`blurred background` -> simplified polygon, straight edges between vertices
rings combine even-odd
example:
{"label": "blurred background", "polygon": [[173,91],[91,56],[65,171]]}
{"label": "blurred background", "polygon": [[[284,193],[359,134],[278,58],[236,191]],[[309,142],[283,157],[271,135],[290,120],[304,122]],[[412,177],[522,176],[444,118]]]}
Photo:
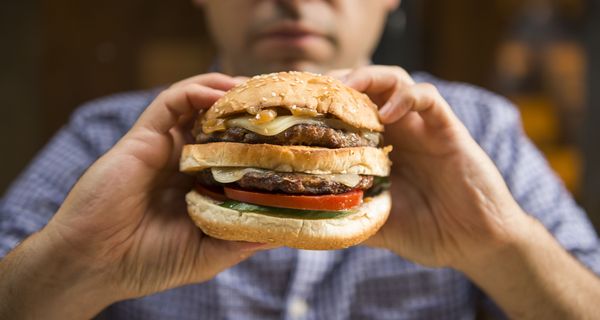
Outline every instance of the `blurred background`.
{"label": "blurred background", "polygon": [[[551,165],[585,208],[598,228],[600,221],[600,169],[600,83],[600,1],[592,0],[403,0],[400,9],[390,15],[384,36],[374,58],[375,63],[400,65],[411,71],[423,70],[445,79],[473,83],[508,97],[519,107],[527,133],[547,157]],[[85,101],[115,92],[148,88],[204,72],[210,66],[214,51],[205,29],[202,13],[188,1],[171,1],[145,0],[80,2],[63,0],[43,1],[8,1],[0,12],[0,31],[2,41],[0,83],[0,139],[2,154],[0,170],[0,194],[4,191],[35,154],[66,121],[73,110]]]}

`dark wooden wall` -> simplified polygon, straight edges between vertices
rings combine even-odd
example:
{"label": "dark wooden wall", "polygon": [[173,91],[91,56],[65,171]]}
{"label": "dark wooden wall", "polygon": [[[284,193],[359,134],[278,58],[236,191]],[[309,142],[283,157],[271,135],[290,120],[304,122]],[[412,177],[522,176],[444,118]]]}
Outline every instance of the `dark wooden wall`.
{"label": "dark wooden wall", "polygon": [[502,35],[503,23],[507,18],[508,13],[498,10],[497,1],[464,0],[456,1],[425,0],[426,6],[424,21],[424,53],[425,69],[434,73],[438,76],[446,79],[461,81],[483,85],[487,85],[490,79],[496,45]]}
{"label": "dark wooden wall", "polygon": [[42,46],[44,50],[41,63],[41,94],[46,125],[44,133],[54,132],[65,120],[65,116],[76,106],[89,99],[124,90],[137,89],[154,85],[161,81],[169,81],[200,72],[208,62],[206,54],[212,50],[205,37],[202,14],[191,5],[191,1],[166,1],[149,0],[82,2],[53,0],[44,2],[42,6]]}
{"label": "dark wooden wall", "polygon": [[62,0],[8,1],[0,12],[0,35],[3,42],[0,52],[0,92],[3,102],[0,108],[0,136],[2,155],[0,170],[0,194],[46,142],[67,120],[72,111],[85,101],[120,91],[145,88],[172,81],[205,71],[212,59],[213,49],[207,38],[202,13],[191,5],[191,1],[169,1],[149,0],[78,2]]}
{"label": "dark wooden wall", "polygon": [[9,1],[4,3],[0,15],[0,68],[0,193],[8,182],[15,177],[42,144],[41,128],[44,124],[39,116],[40,110],[39,81],[40,55],[40,39],[39,30],[41,26],[39,22],[40,13],[38,4],[31,1]]}
{"label": "dark wooden wall", "polygon": [[597,230],[600,230],[600,124],[600,31],[600,1],[596,0],[592,0],[589,12],[590,17],[586,32],[586,41],[590,62],[588,80],[590,90],[588,90],[588,106],[584,134],[584,153],[586,161],[585,163],[584,194],[583,203],[589,214],[596,226]]}

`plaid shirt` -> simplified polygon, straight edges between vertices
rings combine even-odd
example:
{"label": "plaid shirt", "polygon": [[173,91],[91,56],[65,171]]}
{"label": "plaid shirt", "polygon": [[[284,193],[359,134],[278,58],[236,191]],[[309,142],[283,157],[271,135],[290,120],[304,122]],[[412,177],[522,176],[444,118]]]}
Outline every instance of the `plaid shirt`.
{"label": "plaid shirt", "polygon": [[[101,314],[112,319],[269,319],[273,318],[294,319],[473,319],[480,306],[498,310],[463,274],[448,268],[426,268],[407,261],[387,251],[362,247],[334,251],[309,251],[284,248],[259,253],[237,266],[225,271],[206,283],[190,285],[138,299],[115,303]],[[538,218],[567,250],[596,273],[600,273],[600,243],[584,212],[579,208],[541,155],[523,134],[518,112],[508,101],[475,87],[442,81],[422,73],[414,75],[417,82],[427,81],[435,84],[473,136],[495,162],[514,196],[524,210]],[[124,134],[157,94],[157,90],[119,94],[91,102],[76,111],[69,122],[47,145],[12,186],[0,202],[0,258],[29,235],[44,226],[56,211],[75,182],[86,169]]]}

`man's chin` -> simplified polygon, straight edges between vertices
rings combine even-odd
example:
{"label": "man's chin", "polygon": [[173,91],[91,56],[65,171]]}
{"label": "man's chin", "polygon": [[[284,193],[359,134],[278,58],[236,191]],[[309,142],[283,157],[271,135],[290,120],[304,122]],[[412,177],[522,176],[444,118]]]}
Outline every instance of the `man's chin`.
{"label": "man's chin", "polygon": [[286,71],[301,71],[317,73],[321,74],[325,73],[330,69],[329,64],[323,63],[319,63],[314,61],[306,60],[294,60],[290,61],[284,61],[274,64],[272,68],[271,72]]}
{"label": "man's chin", "polygon": [[328,61],[319,61],[308,59],[299,59],[265,60],[261,59],[261,61],[256,61],[250,64],[240,65],[234,73],[239,75],[252,76],[259,74],[265,74],[283,71],[302,71],[323,74],[327,73],[332,67],[332,63]]}

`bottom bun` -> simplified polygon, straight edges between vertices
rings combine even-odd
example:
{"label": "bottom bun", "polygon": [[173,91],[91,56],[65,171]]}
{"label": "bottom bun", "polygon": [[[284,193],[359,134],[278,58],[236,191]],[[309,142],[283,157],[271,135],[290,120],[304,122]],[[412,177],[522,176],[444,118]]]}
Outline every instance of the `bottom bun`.
{"label": "bottom bun", "polygon": [[195,191],[190,191],[186,197],[189,214],[197,226],[206,234],[215,238],[229,240],[267,243],[301,249],[320,250],[329,250],[346,248],[360,243],[374,235],[387,219],[391,208],[391,200],[389,192],[384,192],[372,198],[368,198],[362,205],[357,208],[357,212],[340,218],[328,219],[306,219],[284,218],[249,212],[242,212],[222,207],[214,200]]}

